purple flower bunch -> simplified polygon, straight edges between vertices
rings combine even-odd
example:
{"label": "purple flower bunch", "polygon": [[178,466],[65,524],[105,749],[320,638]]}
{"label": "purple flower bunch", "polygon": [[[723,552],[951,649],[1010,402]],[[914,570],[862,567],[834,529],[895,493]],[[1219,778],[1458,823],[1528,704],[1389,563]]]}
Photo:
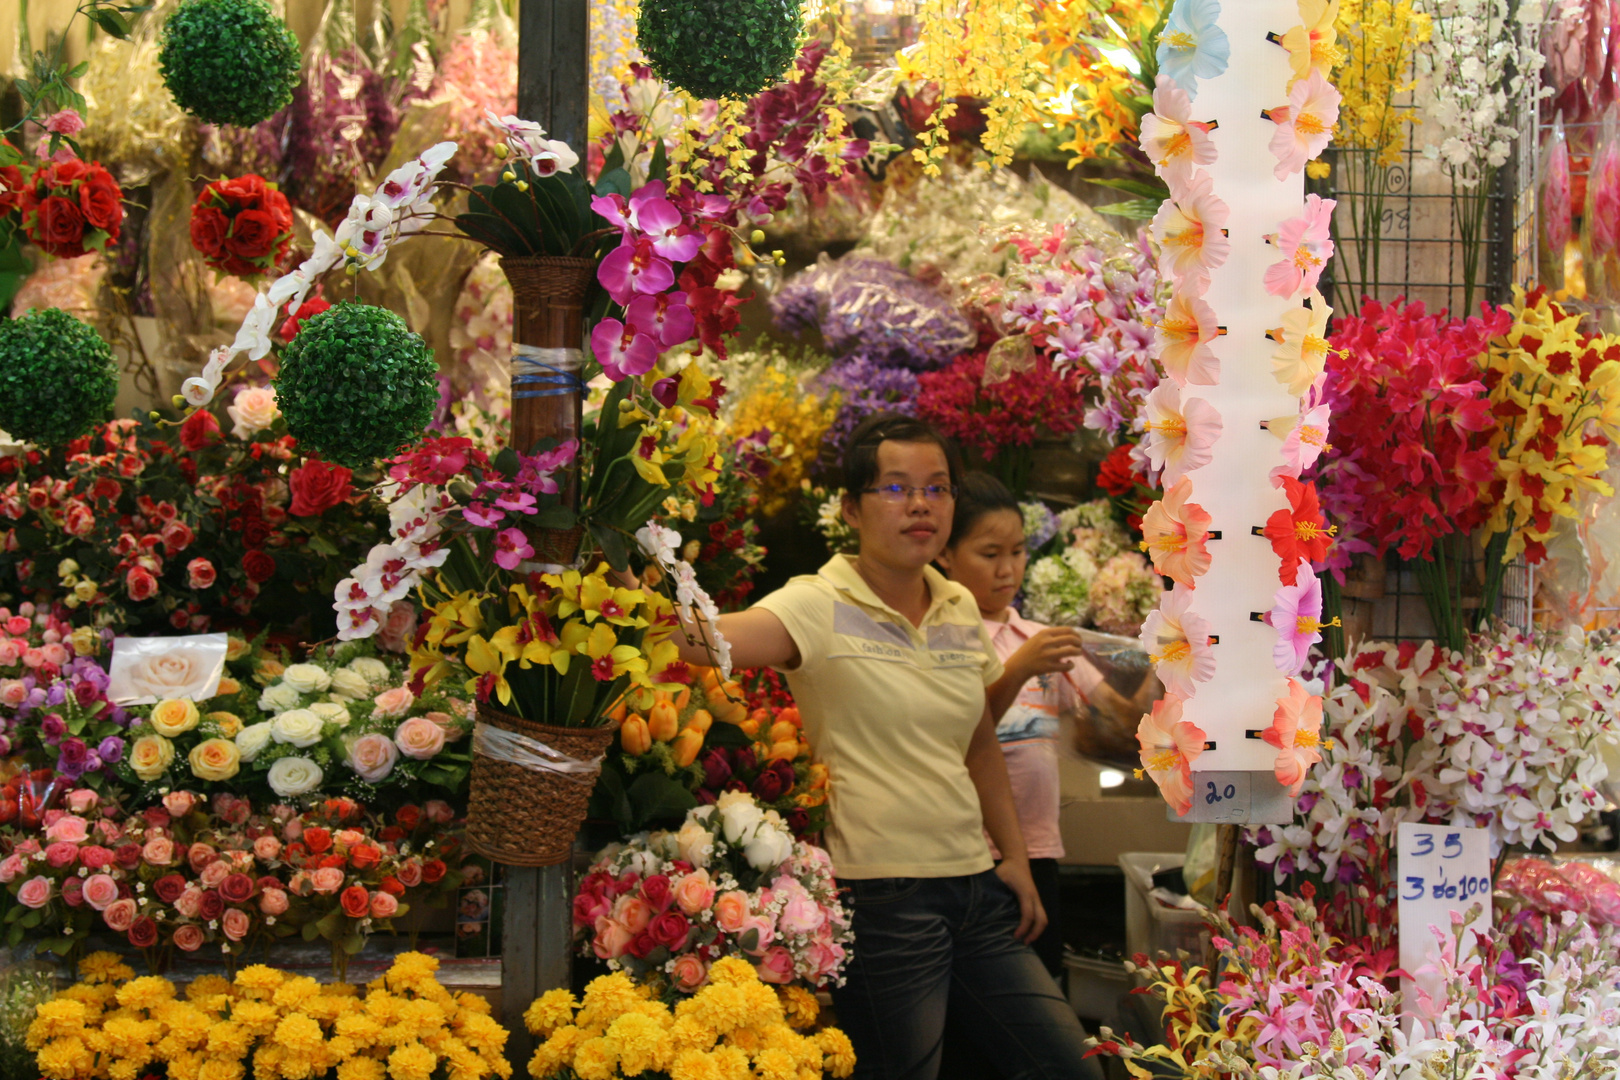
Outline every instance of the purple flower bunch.
{"label": "purple flower bunch", "polygon": [[15,680],[0,680],[0,719],[4,725],[4,734],[0,734],[0,754],[22,753],[36,764],[52,766],[56,774],[73,783],[93,773],[112,774],[114,766],[123,759],[126,748],[125,732],[133,717],[105,697],[109,680],[108,673],[94,657],[76,656],[54,673],[34,672]]}
{"label": "purple flower bunch", "polygon": [[[684,290],[669,291],[676,283],[675,264],[689,262],[704,245],[705,236],[667,196],[664,182],[653,180],[632,194],[628,201],[617,193],[592,197],[591,208],[621,232],[621,244],[601,261],[597,278],[622,311],[623,318],[607,317],[598,322],[590,334],[592,352],[609,378],[617,382],[652,370],[660,353],[694,338],[698,322]],[[701,214],[708,203],[701,196],[694,204]],[[714,208],[716,212],[724,208],[719,201]]]}
{"label": "purple flower bunch", "polygon": [[837,393],[841,400],[840,408],[822,441],[822,460],[837,460],[856,426],[874,412],[891,411],[915,415],[919,389],[917,372],[907,367],[886,366],[867,357],[853,357],[838,361],[817,378],[817,382],[823,393]]}
{"label": "purple flower bunch", "polygon": [[796,333],[812,327],[818,328],[829,351],[842,359],[867,359],[882,366],[924,371],[937,368],[978,344],[978,332],[948,297],[883,259],[845,258],[835,261],[824,259],[791,280],[772,301],[773,320],[779,329]]}

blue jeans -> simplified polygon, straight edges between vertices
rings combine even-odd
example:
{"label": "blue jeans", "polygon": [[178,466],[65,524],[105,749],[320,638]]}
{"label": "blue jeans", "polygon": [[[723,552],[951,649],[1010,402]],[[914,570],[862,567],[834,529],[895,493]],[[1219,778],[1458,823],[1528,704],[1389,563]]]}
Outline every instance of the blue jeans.
{"label": "blue jeans", "polygon": [[832,990],[839,1026],[851,1037],[856,1054],[855,1080],[935,1080],[940,1069],[947,1015],[999,1070],[1004,1080],[1102,1080],[1098,1063],[1083,1058],[1085,1032],[1035,953],[1013,936],[1020,917],[1017,899],[992,870],[975,875],[941,878],[883,878],[845,882],[850,887],[855,938],[845,986]]}

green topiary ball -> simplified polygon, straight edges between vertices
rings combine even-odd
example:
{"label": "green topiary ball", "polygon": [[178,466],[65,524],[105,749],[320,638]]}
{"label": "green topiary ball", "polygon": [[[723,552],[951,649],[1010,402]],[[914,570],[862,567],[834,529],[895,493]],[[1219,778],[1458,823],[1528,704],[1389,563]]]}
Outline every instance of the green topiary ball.
{"label": "green topiary ball", "polygon": [[638,45],[660,78],[698,98],[748,98],[778,83],[796,56],[803,18],[798,0],[643,0],[638,17]]}
{"label": "green topiary ball", "polygon": [[301,56],[298,40],[264,0],[186,0],[169,17],[163,29],[160,63],[165,82],[179,107],[206,122],[247,127],[257,124],[288,104],[300,78]]}
{"label": "green topiary ball", "polygon": [[0,426],[14,438],[47,446],[57,446],[85,434],[111,411],[119,385],[118,369],[109,346],[93,328],[56,307],[30,312],[20,319],[0,320]]}
{"label": "green topiary ball", "polygon": [[431,347],[398,316],[385,308],[345,301],[306,320],[284,353],[275,382],[277,401],[290,430],[302,449],[344,466],[359,467],[388,456],[419,437],[432,418],[440,397]]}

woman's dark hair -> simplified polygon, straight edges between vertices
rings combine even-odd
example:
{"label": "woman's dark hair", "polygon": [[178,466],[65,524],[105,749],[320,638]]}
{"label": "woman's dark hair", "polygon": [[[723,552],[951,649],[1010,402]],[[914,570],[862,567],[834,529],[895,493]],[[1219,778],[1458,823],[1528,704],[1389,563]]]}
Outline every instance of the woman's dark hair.
{"label": "woman's dark hair", "polygon": [[959,542],[966,539],[979,519],[995,511],[1011,510],[1021,516],[1022,512],[1014,495],[999,479],[986,472],[974,471],[964,475],[957,485],[954,513],[948,546],[953,547]]}
{"label": "woman's dark hair", "polygon": [[841,471],[844,488],[850,497],[858,498],[861,491],[872,486],[877,478],[877,458],[879,445],[886,441],[913,443],[932,443],[940,447],[945,456],[952,486],[959,485],[963,472],[960,455],[954,444],[935,427],[926,421],[908,415],[892,412],[873,413],[858,424],[850,436],[843,453]]}

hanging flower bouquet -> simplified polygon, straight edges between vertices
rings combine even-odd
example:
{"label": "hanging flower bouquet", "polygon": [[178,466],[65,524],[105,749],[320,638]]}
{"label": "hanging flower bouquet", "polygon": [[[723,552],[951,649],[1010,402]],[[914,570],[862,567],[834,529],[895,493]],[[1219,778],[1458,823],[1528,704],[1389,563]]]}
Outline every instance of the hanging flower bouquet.
{"label": "hanging flower bouquet", "polygon": [[603,852],[582,882],[574,906],[574,926],[584,939],[583,951],[607,961],[610,968],[688,995],[702,988],[720,957],[744,957],[767,983],[784,984],[799,981],[815,988],[839,979],[850,937],[850,916],[838,898],[830,860],[824,850],[794,839],[781,817],[745,792],[727,792],[713,805],[691,810],[679,830],[640,835]]}
{"label": "hanging flower bouquet", "polygon": [[191,208],[190,229],[191,242],[208,266],[228,274],[249,278],[277,268],[287,255],[293,238],[293,221],[290,203],[277,186],[254,173],[235,178],[207,183]]}
{"label": "hanging flower bouquet", "polygon": [[62,258],[71,258],[118,244],[124,216],[123,193],[111,173],[98,162],[87,163],[72,155],[64,159],[43,162],[25,173],[18,167],[15,207],[19,213],[24,236],[46,254]]}

